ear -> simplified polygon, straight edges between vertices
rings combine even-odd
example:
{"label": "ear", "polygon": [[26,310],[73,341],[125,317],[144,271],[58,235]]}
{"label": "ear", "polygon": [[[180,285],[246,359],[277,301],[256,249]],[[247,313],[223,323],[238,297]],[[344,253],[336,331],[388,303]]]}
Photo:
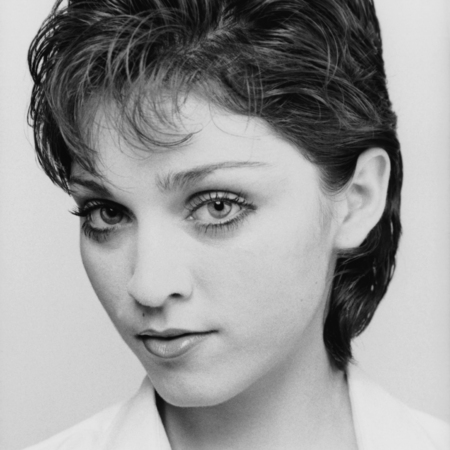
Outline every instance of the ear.
{"label": "ear", "polygon": [[335,239],[335,249],[344,250],[358,247],[364,240],[380,219],[385,208],[390,172],[390,160],[385,150],[378,148],[371,148],[359,156],[354,174],[344,191],[340,194],[337,206],[337,218],[339,223]]}

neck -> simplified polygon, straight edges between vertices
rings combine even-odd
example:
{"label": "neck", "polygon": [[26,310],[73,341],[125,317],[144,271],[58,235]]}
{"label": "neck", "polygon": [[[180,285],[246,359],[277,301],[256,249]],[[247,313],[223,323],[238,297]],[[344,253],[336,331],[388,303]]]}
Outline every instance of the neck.
{"label": "neck", "polygon": [[350,404],[345,374],[332,368],[324,348],[320,355],[316,353],[308,359],[309,364],[296,364],[294,360],[288,363],[289,367],[279,367],[245,391],[224,403],[210,407],[180,408],[164,403],[164,422],[173,450],[237,450],[255,448],[262,450],[280,448],[287,450],[303,448],[312,449],[334,448],[356,449],[356,442],[353,429]]}

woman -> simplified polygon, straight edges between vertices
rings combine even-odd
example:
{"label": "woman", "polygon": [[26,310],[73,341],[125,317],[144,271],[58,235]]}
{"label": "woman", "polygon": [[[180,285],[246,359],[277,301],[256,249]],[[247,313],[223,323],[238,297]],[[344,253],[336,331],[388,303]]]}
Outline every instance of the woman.
{"label": "woman", "polygon": [[91,284],[119,332],[149,374],[135,398],[111,409],[35,448],[112,448],[198,449],[253,448],[364,449],[387,448],[429,449],[445,447],[444,425],[393,400],[351,366],[351,340],[365,329],[385,293],[393,273],[400,230],[399,210],[402,168],[394,117],[386,88],[378,23],[371,2],[335,0],[323,2],[275,1],[76,1],[62,9],[59,1],[30,49],[30,65],[35,85],[30,113],[40,162],[51,179],[74,197],[81,220],[81,253]]}

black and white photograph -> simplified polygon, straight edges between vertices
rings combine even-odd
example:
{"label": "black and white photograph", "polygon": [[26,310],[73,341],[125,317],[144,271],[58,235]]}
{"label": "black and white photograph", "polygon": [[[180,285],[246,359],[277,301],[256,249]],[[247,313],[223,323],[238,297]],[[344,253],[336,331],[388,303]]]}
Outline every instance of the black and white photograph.
{"label": "black and white photograph", "polygon": [[445,0],[0,0],[0,450],[450,450],[450,3]]}

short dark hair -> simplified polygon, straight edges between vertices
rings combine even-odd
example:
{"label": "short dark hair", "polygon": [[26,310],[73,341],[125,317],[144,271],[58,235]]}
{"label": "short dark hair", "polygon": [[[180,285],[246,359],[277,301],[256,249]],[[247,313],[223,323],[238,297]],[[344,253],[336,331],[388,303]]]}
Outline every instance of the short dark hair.
{"label": "short dark hair", "polygon": [[[340,191],[353,175],[359,155],[370,147],[382,147],[391,160],[391,172],[385,209],[380,221],[370,232],[361,246],[338,256],[332,288],[324,321],[324,341],[331,360],[337,368],[344,370],[351,359],[351,339],[361,333],[369,323],[392,278],[400,233],[400,195],[402,180],[402,163],[396,131],[396,120],[387,91],[379,25],[372,0],[70,0],[65,8],[59,0],[32,43],[29,54],[29,64],[34,83],[29,116],[33,128],[38,159],[48,176],[63,189],[68,190],[71,166],[75,161],[91,172],[95,171],[95,150],[90,148],[85,127],[89,104],[106,100],[117,106],[123,127],[141,140],[155,143],[154,133],[149,130],[171,120],[158,106],[170,96],[175,111],[181,96],[194,92],[226,110],[266,121],[276,133],[294,144],[305,157],[320,168],[324,187],[330,192]],[[157,145],[173,145],[173,141],[156,141]]]}

